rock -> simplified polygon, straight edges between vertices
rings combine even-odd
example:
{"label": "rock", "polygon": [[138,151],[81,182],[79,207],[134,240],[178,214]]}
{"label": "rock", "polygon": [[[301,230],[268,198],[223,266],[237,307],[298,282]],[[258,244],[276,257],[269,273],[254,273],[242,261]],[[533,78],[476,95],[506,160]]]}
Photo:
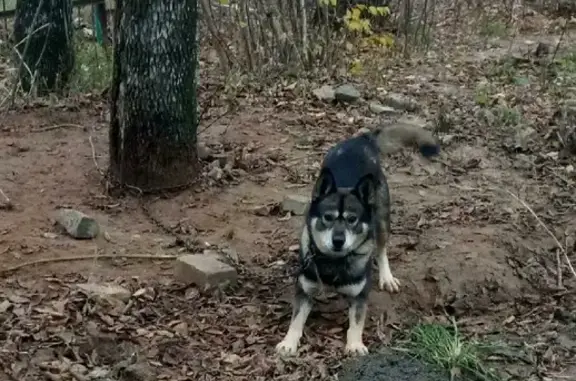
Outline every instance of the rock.
{"label": "rock", "polygon": [[71,209],[60,209],[60,210],[56,218],[57,223],[63,227],[70,236],[77,239],[91,239],[97,236],[99,232],[99,225],[94,219],[81,212]]}
{"label": "rock", "polygon": [[378,103],[374,102],[373,102],[369,104],[369,110],[374,113],[377,114],[383,114],[388,115],[395,114],[399,113],[399,111],[392,107],[382,105]]}
{"label": "rock", "polygon": [[208,147],[203,143],[198,143],[197,146],[197,150],[198,158],[201,160],[206,160],[212,157],[212,152],[210,148]]}
{"label": "rock", "polygon": [[309,203],[309,197],[298,195],[287,195],[282,202],[282,210],[286,212],[291,212],[291,214],[300,216],[305,214]]}
{"label": "rock", "polygon": [[[215,166],[211,168],[207,174],[207,176],[211,178],[216,181],[222,179],[224,172],[219,166]],[[217,163],[218,163],[218,161],[214,161]]]}
{"label": "rock", "polygon": [[224,283],[235,284],[237,281],[237,273],[235,269],[229,265],[220,261],[215,255],[192,254],[179,257],[176,261],[175,266],[175,278],[179,281],[188,284],[194,284],[202,288],[216,286]]}
{"label": "rock", "polygon": [[338,378],[342,381],[364,381],[383,380],[406,381],[444,381],[448,379],[447,375],[440,372],[418,360],[405,355],[390,352],[388,353],[376,353],[351,359],[344,363]]}
{"label": "rock", "polygon": [[335,99],[335,94],[334,90],[331,86],[327,85],[322,86],[322,87],[315,89],[312,91],[315,96],[320,100],[323,101],[331,101]]}
{"label": "rock", "polygon": [[411,112],[416,111],[420,108],[418,104],[415,99],[409,97],[401,94],[395,93],[389,93],[383,97],[382,102],[386,105],[396,109],[399,109]]}
{"label": "rock", "polygon": [[109,283],[98,284],[96,283],[80,283],[75,286],[87,294],[89,296],[93,296],[95,295],[100,297],[111,298],[117,299],[123,302],[127,302],[130,298],[132,294],[130,291],[125,288],[115,284]]}
{"label": "rock", "polygon": [[361,95],[359,91],[353,86],[349,84],[345,84],[338,87],[334,90],[334,95],[336,100],[343,102],[352,103],[359,99]]}

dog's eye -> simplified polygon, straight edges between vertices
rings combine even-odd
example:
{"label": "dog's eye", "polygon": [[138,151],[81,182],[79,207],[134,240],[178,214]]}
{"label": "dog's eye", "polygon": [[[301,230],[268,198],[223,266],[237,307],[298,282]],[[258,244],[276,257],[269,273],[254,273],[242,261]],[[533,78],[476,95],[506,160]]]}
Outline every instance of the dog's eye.
{"label": "dog's eye", "polygon": [[324,214],[323,217],[322,217],[325,223],[330,223],[334,222],[335,218],[334,215],[330,214]]}
{"label": "dog's eye", "polygon": [[347,223],[351,225],[355,225],[356,224],[358,220],[357,216],[356,216],[350,215],[352,216],[347,216],[346,219]]}

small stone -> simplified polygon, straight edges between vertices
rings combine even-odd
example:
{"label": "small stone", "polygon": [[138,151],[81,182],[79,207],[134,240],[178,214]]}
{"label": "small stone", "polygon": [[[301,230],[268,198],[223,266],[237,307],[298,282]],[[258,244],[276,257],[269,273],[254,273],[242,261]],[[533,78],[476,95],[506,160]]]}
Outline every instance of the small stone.
{"label": "small stone", "polygon": [[209,159],[212,155],[212,152],[210,148],[208,147],[203,143],[198,143],[197,147],[197,151],[198,157],[200,160],[205,160]]}
{"label": "small stone", "polygon": [[235,284],[237,281],[237,273],[235,269],[229,265],[220,261],[213,255],[192,254],[181,256],[176,260],[174,274],[176,279],[183,283],[190,284],[192,283],[202,288],[215,286],[224,283]]}
{"label": "small stone", "polygon": [[[218,180],[222,179],[224,172],[221,168],[216,166],[211,169],[210,170],[207,175],[214,180]],[[219,161],[214,161],[217,162]]]}
{"label": "small stone", "polygon": [[419,106],[415,99],[406,96],[401,94],[395,93],[389,93],[383,97],[382,102],[386,105],[396,109],[399,109],[411,112],[419,110]]}
{"label": "small stone", "polygon": [[99,225],[93,218],[83,213],[73,209],[60,209],[60,210],[56,218],[57,223],[63,227],[70,236],[77,239],[91,239],[97,236],[99,232]]}
{"label": "small stone", "polygon": [[360,92],[353,86],[349,84],[344,85],[340,86],[334,90],[335,99],[339,101],[344,102],[350,103],[354,102],[360,98]]}
{"label": "small stone", "polygon": [[374,113],[377,114],[383,114],[388,115],[397,114],[401,112],[392,107],[382,105],[378,103],[374,102],[373,102],[369,104],[369,110]]}
{"label": "small stone", "polygon": [[335,94],[334,90],[331,86],[327,85],[322,86],[322,87],[315,89],[312,91],[315,96],[320,100],[323,101],[331,101],[335,99]]}
{"label": "small stone", "polygon": [[299,216],[305,214],[309,203],[309,197],[298,195],[289,195],[284,198],[282,204],[282,208],[284,212],[289,212],[293,215],[297,215]]}
{"label": "small stone", "polygon": [[90,296],[97,295],[95,296],[115,298],[126,303],[130,298],[132,294],[130,291],[125,288],[115,284],[109,283],[100,284],[92,283],[80,283],[75,286]]}

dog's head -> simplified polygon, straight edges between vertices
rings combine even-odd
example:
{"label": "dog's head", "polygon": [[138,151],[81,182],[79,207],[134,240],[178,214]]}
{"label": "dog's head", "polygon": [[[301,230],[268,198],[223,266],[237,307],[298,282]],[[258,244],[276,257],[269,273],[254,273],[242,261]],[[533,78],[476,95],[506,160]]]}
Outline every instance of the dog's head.
{"label": "dog's head", "polygon": [[308,222],[310,226],[310,232],[316,246],[323,254],[338,257],[342,257],[355,250],[369,237],[375,199],[375,185],[372,177],[364,177],[353,189],[338,189],[330,171],[323,171],[315,184],[309,211]]}

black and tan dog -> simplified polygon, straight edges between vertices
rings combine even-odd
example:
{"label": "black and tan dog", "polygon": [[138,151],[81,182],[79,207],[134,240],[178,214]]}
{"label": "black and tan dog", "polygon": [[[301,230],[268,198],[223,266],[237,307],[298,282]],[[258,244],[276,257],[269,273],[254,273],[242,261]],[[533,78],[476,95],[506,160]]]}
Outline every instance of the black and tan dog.
{"label": "black and tan dog", "polygon": [[292,317],[288,333],[275,349],[282,354],[296,354],[304,326],[312,307],[313,297],[322,286],[330,287],[349,299],[349,328],[347,332],[346,351],[359,354],[369,353],[362,339],[367,307],[367,299],[371,284],[372,257],[376,257],[379,270],[378,279],[380,288],[393,292],[399,291],[400,282],[392,275],[387,256],[387,245],[390,232],[390,201],[387,181],[381,166],[380,155],[394,150],[400,146],[416,145],[423,156],[428,157],[438,154],[440,148],[430,131],[409,124],[396,124],[350,138],[331,148],[324,159],[319,177],[315,184],[300,241],[300,268],[297,278]]}

